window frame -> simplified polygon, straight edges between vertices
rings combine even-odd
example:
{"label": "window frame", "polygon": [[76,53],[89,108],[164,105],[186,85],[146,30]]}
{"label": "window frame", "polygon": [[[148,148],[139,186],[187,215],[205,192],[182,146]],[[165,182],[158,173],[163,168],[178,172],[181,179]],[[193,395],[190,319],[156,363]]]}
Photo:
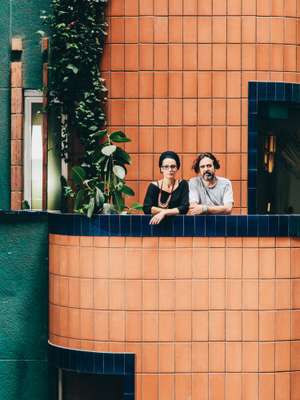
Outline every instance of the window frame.
{"label": "window frame", "polygon": [[248,214],[258,214],[257,199],[257,185],[258,163],[258,153],[257,149],[258,131],[258,125],[257,121],[258,115],[258,104],[261,102],[270,101],[274,103],[281,103],[300,104],[300,84],[298,83],[270,81],[249,81],[248,84],[248,181]]}
{"label": "window frame", "polygon": [[43,94],[41,90],[24,90],[24,133],[23,140],[24,138],[23,149],[23,167],[24,165],[23,176],[24,180],[23,187],[23,200],[27,200],[31,208],[32,200],[32,192],[31,188],[32,184],[32,104],[43,104]]}

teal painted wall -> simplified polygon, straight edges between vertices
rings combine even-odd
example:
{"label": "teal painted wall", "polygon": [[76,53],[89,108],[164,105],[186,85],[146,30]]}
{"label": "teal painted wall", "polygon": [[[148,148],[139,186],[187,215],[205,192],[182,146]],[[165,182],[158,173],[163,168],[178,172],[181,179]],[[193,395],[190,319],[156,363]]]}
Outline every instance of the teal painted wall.
{"label": "teal painted wall", "polygon": [[0,61],[1,59],[0,68],[0,172],[0,208],[8,208],[10,203],[10,195],[9,191],[10,185],[10,173],[9,169],[10,151],[9,145],[10,107],[9,75],[9,64],[10,54],[9,50],[10,42],[10,0],[2,0],[1,4],[0,23]]}
{"label": "teal painted wall", "polygon": [[45,30],[45,26],[43,26],[40,19],[41,11],[49,9],[50,0],[1,0],[0,27],[0,133],[0,194],[0,209],[8,209],[10,206],[10,48],[11,38],[15,36],[23,37],[23,51],[22,60],[24,63],[24,89],[42,89],[42,70],[41,66],[42,60],[39,43],[40,37],[36,32],[39,30]]}
{"label": "teal painted wall", "polygon": [[47,354],[48,322],[48,229],[47,216],[39,215],[15,215],[0,215],[0,351],[0,399],[11,400],[46,400],[54,399],[53,371],[48,369]]}

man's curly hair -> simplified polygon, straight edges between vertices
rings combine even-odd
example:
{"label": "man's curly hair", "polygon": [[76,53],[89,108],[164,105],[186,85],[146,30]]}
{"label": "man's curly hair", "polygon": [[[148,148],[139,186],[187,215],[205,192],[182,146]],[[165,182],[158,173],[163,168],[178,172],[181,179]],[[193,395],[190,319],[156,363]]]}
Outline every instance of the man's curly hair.
{"label": "man's curly hair", "polygon": [[206,157],[211,159],[213,161],[213,165],[215,169],[219,169],[220,168],[220,164],[219,162],[213,154],[209,152],[203,152],[205,153],[200,153],[193,163],[192,168],[197,174],[201,171],[200,170],[199,164],[202,159]]}

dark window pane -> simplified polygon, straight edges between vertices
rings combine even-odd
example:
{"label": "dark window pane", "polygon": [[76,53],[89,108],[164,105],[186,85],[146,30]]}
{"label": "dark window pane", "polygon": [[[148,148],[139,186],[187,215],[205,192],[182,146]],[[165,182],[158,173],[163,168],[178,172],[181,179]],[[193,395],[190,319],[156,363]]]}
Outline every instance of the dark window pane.
{"label": "dark window pane", "polygon": [[123,376],[109,375],[84,374],[66,371],[63,371],[63,400],[123,400]]}

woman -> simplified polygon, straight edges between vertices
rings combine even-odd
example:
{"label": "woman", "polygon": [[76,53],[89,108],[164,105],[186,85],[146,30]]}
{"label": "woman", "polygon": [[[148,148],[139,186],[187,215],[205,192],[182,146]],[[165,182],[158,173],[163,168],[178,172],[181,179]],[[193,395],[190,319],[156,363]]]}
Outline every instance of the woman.
{"label": "woman", "polygon": [[156,182],[150,183],[144,201],[143,209],[145,214],[152,214],[153,216],[150,221],[150,224],[158,224],[167,216],[182,214],[186,214],[189,208],[189,190],[187,181],[176,179],[176,174],[180,167],[180,160],[177,154],[172,151],[166,151],[161,154],[159,160],[159,167],[162,174],[162,179]]}

